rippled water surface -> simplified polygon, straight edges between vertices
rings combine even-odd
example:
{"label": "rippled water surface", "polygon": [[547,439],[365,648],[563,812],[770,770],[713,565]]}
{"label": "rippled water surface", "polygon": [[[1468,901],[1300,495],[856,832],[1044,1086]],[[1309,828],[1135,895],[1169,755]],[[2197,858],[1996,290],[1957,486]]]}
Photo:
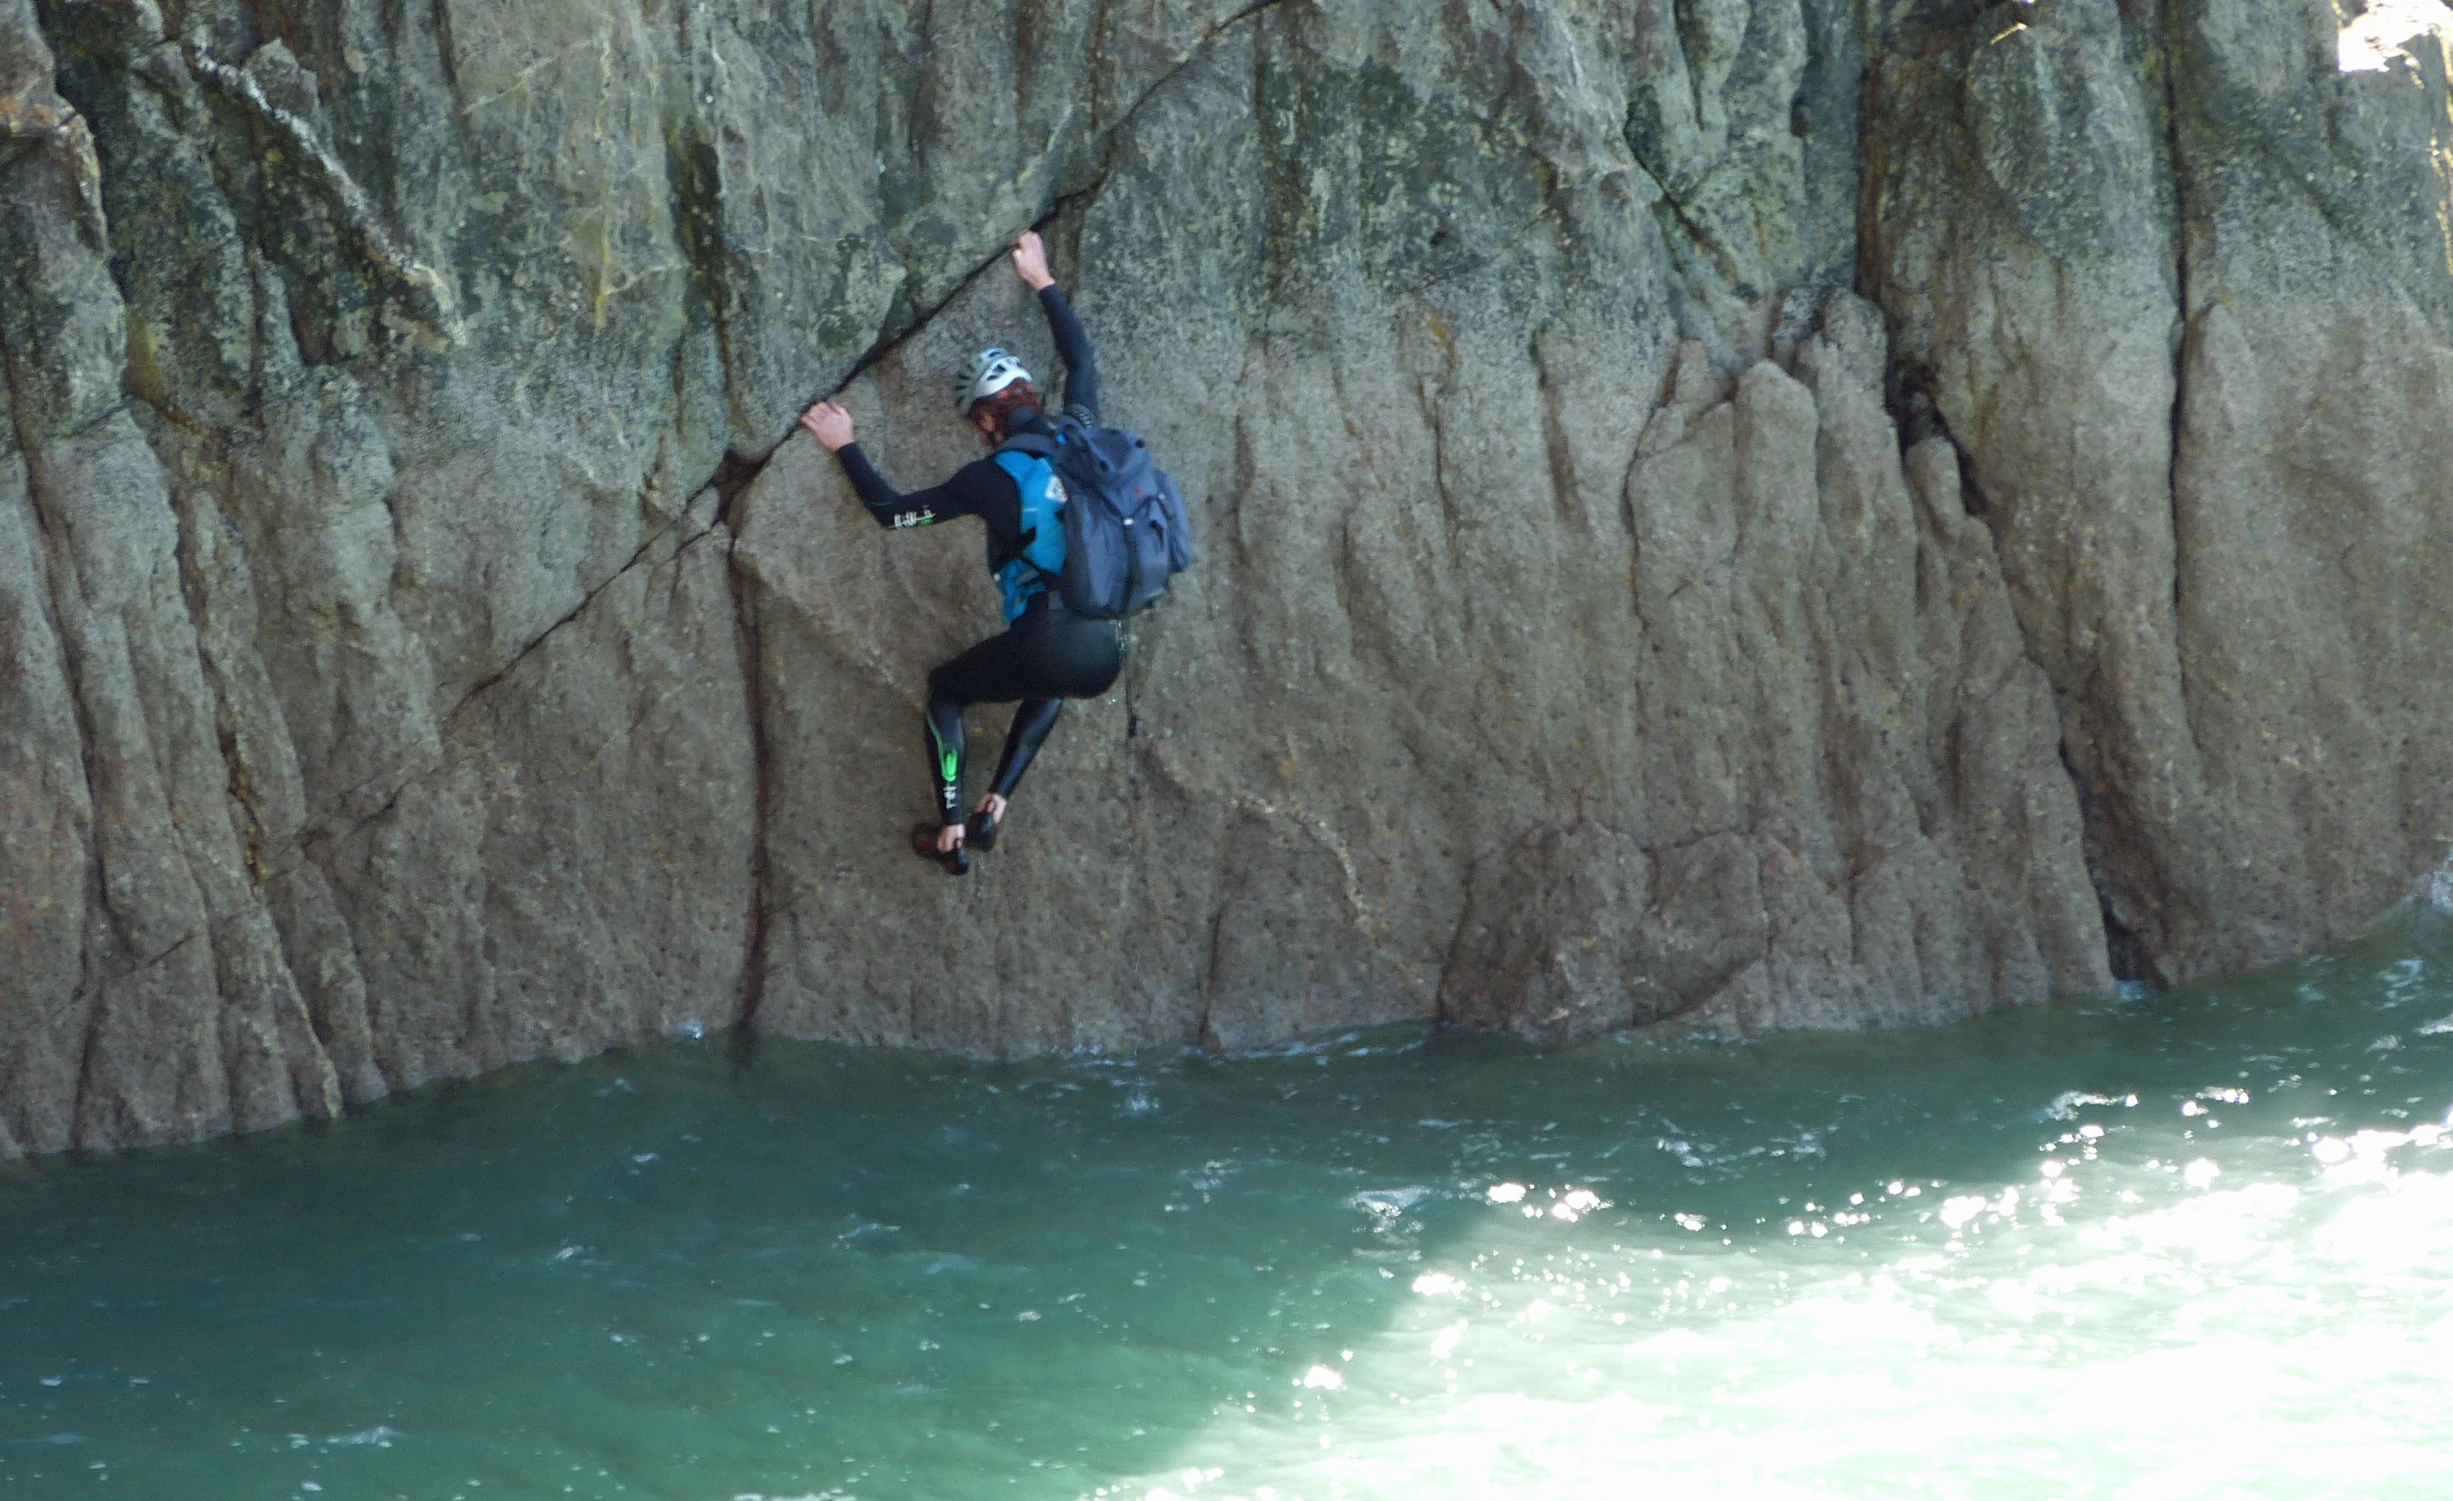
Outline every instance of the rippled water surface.
{"label": "rippled water surface", "polygon": [[2250,979],[2127,1002],[2047,1007],[1922,1034],[1605,1045],[1544,1055],[1493,1039],[1373,1031],[1257,1058],[1072,1059],[1005,1068],[787,1044],[679,1044],[420,1092],[337,1126],[127,1157],[0,1168],[0,1495],[23,1497],[1253,1498],[1536,1496],[2375,1497],[2441,1494],[2453,1448],[2453,974],[2433,949],[2403,935]]}

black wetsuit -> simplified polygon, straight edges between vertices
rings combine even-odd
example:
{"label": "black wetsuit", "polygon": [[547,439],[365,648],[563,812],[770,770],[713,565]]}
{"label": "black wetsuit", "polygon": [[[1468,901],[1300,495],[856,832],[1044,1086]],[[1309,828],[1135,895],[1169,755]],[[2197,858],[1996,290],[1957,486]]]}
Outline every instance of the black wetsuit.
{"label": "black wetsuit", "polygon": [[[1067,612],[1054,592],[1036,591],[1008,628],[936,668],[930,675],[925,744],[944,825],[963,821],[963,773],[967,752],[962,711],[972,703],[1021,701],[1004,744],[992,791],[1009,799],[1061,710],[1063,698],[1095,697],[1111,687],[1122,666],[1122,644],[1115,622],[1082,619]],[[991,457],[969,463],[941,485],[907,494],[896,493],[853,442],[836,454],[865,507],[890,530],[932,525],[966,516],[978,517],[989,531],[988,564],[995,572],[1023,549],[1021,491],[1017,480]],[[1066,373],[1063,411],[1087,424],[1097,421],[1098,381],[1095,360],[1087,337],[1060,290],[1052,285],[1039,295]],[[1042,418],[1027,414],[1012,426],[1013,432],[1050,430]]]}

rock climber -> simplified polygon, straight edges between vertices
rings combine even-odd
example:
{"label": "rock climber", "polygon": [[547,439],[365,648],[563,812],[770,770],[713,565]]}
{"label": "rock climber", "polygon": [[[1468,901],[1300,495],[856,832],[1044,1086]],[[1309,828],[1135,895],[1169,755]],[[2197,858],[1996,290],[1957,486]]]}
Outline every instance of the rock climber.
{"label": "rock climber", "polygon": [[[1105,693],[1120,673],[1124,649],[1116,622],[1070,614],[1046,575],[1023,556],[1034,539],[1025,533],[1021,482],[998,454],[970,462],[939,486],[904,494],[893,489],[858,447],[851,414],[840,404],[821,401],[802,415],[800,422],[839,462],[863,504],[882,527],[898,530],[977,516],[986,527],[988,564],[1002,588],[1007,628],[932,670],[924,719],[924,747],[937,793],[938,822],[913,829],[912,849],[958,876],[968,870],[966,847],[990,850],[1001,831],[1016,787],[1069,699]],[[973,357],[959,380],[957,406],[991,451],[1020,434],[1052,434],[1034,379],[1021,362],[1003,348],[989,347]],[[1097,421],[1098,376],[1088,337],[1050,273],[1044,244],[1035,232],[1025,232],[1014,241],[1009,255],[1015,272],[1038,296],[1066,371],[1060,411],[1086,425]],[[966,750],[964,712],[971,704],[1019,702],[990,788],[966,820],[962,807]]]}

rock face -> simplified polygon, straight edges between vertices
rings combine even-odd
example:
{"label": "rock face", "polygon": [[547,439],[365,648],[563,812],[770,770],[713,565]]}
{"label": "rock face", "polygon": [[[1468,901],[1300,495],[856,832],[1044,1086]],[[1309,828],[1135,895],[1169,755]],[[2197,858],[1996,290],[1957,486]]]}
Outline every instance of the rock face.
{"label": "rock face", "polygon": [[[2333,1],[1662,0],[1389,6],[1354,0],[689,0],[0,1],[0,1155],[178,1139],[326,1114],[429,1079],[713,1026],[1004,1055],[1062,1046],[1252,1045],[1313,1027],[1429,1015],[1561,1040],[1672,1018],[1734,1028],[1884,1025],[2244,967],[2354,930],[2444,856],[2453,773],[2453,285],[2445,43],[2421,32],[2380,71],[2344,73]],[[1045,332],[997,251],[1038,224],[1101,350],[1110,417],[1148,434],[1191,498],[1206,556],[1132,638],[1118,690],[1067,712],[999,850],[958,883],[909,858],[923,673],[995,623],[973,530],[881,535],[792,416],[834,393],[891,475],[917,486],[977,451],[944,408],[949,371],[990,340],[1046,363]]]}

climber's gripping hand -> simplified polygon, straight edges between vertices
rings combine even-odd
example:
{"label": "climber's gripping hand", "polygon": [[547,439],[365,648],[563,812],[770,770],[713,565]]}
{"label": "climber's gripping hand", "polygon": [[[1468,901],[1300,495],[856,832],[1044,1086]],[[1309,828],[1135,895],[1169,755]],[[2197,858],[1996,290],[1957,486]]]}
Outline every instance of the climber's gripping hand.
{"label": "climber's gripping hand", "polygon": [[1017,275],[1034,293],[1043,291],[1055,282],[1048,265],[1046,250],[1040,236],[1034,231],[1025,231],[1014,240],[1010,257]]}
{"label": "climber's gripping hand", "polygon": [[847,409],[835,403],[822,401],[813,406],[801,415],[799,422],[830,453],[836,452],[854,441],[853,419]]}

